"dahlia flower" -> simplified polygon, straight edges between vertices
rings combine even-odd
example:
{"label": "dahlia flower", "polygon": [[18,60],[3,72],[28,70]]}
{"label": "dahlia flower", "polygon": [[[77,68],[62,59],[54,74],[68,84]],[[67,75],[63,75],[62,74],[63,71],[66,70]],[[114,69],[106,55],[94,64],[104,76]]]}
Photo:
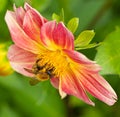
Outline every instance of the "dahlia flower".
{"label": "dahlia flower", "polygon": [[105,79],[99,74],[100,66],[96,64],[96,62],[90,60],[85,56],[81,53],[74,50],[74,36],[65,26],[62,21],[58,23],[55,21],[48,21],[36,11],[36,10],[26,3],[25,4],[23,9],[22,7],[16,8],[14,5],[14,11],[7,11],[5,18],[7,24],[14,44],[9,48],[8,55],[9,60],[11,65],[13,69],[22,74],[30,77],[39,81],[49,80],[54,87],[58,89],[61,96],[63,99],[67,95],[73,95],[87,103],[87,104],[94,105],[94,104],[88,97],[86,92],[88,92],[92,95],[105,103],[109,105],[113,105],[116,101],[117,97],[115,92]]}

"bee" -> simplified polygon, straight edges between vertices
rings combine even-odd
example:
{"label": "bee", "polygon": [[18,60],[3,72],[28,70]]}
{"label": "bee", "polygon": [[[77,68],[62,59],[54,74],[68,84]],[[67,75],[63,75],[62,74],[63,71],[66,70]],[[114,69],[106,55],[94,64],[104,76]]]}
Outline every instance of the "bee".
{"label": "bee", "polygon": [[54,68],[49,69],[45,67],[48,65],[46,64],[42,66],[40,66],[39,62],[40,62],[40,58],[39,60],[38,59],[34,65],[33,65],[32,69],[23,68],[27,71],[27,72],[32,73],[36,76],[30,81],[30,84],[34,84],[33,85],[40,81],[44,81],[49,79],[53,77],[54,76],[53,72]]}

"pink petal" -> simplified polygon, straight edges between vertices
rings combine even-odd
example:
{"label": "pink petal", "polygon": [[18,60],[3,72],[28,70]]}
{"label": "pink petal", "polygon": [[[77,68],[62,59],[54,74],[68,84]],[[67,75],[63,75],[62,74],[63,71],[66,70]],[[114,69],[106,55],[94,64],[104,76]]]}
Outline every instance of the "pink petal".
{"label": "pink petal", "polygon": [[32,69],[32,67],[36,60],[36,55],[24,50],[20,48],[15,45],[11,45],[13,46],[10,46],[8,53],[8,58],[10,61],[10,63],[13,69],[19,73],[23,74],[23,75],[32,77],[33,75],[33,74],[26,71],[25,68],[30,69]]}
{"label": "pink petal", "polygon": [[69,57],[70,58],[76,62],[78,63],[85,64],[89,64],[94,63],[94,62],[90,60],[84,55],[83,54],[76,51],[73,51],[64,49],[64,51],[63,49],[64,53],[68,55]]}
{"label": "pink petal", "polygon": [[54,77],[50,79],[51,83],[53,86],[54,87],[58,89],[59,87],[59,78]]}
{"label": "pink petal", "polygon": [[74,42],[73,44],[74,38],[74,37],[72,33],[65,27],[63,23],[58,23],[58,25],[55,21],[51,21],[49,22],[48,22],[42,26],[41,31],[41,40],[46,47],[52,50],[55,50],[60,48],[64,49],[68,49],[72,50],[74,47]]}
{"label": "pink petal", "polygon": [[19,25],[22,27],[24,15],[25,15],[25,11],[22,7],[16,8],[15,4],[14,6],[14,9],[16,17],[16,19]]}
{"label": "pink petal", "polygon": [[74,38],[74,37],[72,33],[66,28],[62,22],[60,24],[59,22],[56,28],[55,28],[53,33],[53,37],[55,44],[60,45],[58,46],[62,46],[62,48],[69,49],[74,49],[74,44],[73,46]]}
{"label": "pink petal", "polygon": [[16,19],[15,13],[10,11],[7,11],[5,18],[7,24],[13,40],[15,44],[19,47],[31,52],[35,53],[39,53],[40,51],[43,47],[39,44],[37,43],[29,37],[27,36],[23,30],[19,25]]}
{"label": "pink petal", "polygon": [[57,89],[59,89],[59,93],[60,93],[62,99],[66,97],[67,95],[64,91],[60,90],[62,89],[58,87],[61,85],[59,85],[60,81],[59,83],[59,78],[54,77],[50,79],[51,83],[53,86],[54,87]]}
{"label": "pink petal", "polygon": [[25,14],[23,24],[23,29],[26,33],[29,37],[30,35],[30,38],[40,43],[40,29],[43,24],[44,24],[44,20],[42,16],[37,14],[35,11],[30,9],[31,10],[28,10]]}
{"label": "pink petal", "polygon": [[61,97],[61,99],[65,98],[67,95],[67,93],[63,91],[61,87],[59,87],[59,93]]}
{"label": "pink petal", "polygon": [[[25,2],[24,7],[26,11],[31,10],[32,10],[37,17],[36,17],[38,22],[39,20],[37,19],[41,19],[41,17],[44,21],[44,23],[47,22],[47,19],[41,16],[39,12],[35,9],[31,7],[27,2],[26,4]],[[38,23],[39,25],[39,22]]]}
{"label": "pink petal", "polygon": [[83,100],[84,101],[89,104],[93,104],[87,97],[85,93],[85,90],[89,92],[92,95],[105,103],[109,105],[113,105],[116,102],[117,96],[113,89],[112,88],[103,77],[99,75],[99,70],[100,70],[98,65],[88,59],[80,53],[68,50],[64,50],[64,51],[66,54],[71,60],[69,68],[66,73],[65,73],[61,79],[61,88],[64,92],[68,94],[73,95]]}
{"label": "pink petal", "polygon": [[97,75],[89,74],[83,74],[85,75],[80,75],[82,76],[81,81],[84,86],[85,89],[91,94],[102,101],[109,105],[113,105],[116,101],[117,97],[116,93],[114,91],[104,78],[103,79],[100,75],[96,74]]}
{"label": "pink petal", "polygon": [[72,70],[72,69],[69,68],[69,72],[65,74],[65,75],[60,78],[60,85],[59,90],[61,90],[66,93],[66,94],[75,96],[79,98],[88,104],[93,105],[94,107],[94,103],[90,100],[86,94],[86,92],[82,84],[79,80],[78,77],[80,77],[76,75]]}
{"label": "pink petal", "polygon": [[94,62],[96,61],[93,61],[89,60],[86,56],[79,52],[70,50],[63,50],[64,53],[73,61],[80,64],[81,67],[85,69],[84,70],[94,73],[98,73],[101,69],[101,67]]}
{"label": "pink petal", "polygon": [[32,9],[34,9],[26,2],[25,1],[24,7],[26,11]]}

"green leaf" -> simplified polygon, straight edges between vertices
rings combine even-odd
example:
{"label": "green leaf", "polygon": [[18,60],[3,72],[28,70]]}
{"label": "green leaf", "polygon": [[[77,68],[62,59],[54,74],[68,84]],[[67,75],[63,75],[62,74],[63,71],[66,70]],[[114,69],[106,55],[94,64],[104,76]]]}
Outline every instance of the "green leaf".
{"label": "green leaf", "polygon": [[58,22],[63,21],[64,23],[64,11],[65,10],[61,9],[60,15],[58,15],[55,13],[52,14],[52,19],[57,21]]}
{"label": "green leaf", "polygon": [[62,7],[60,14],[60,20],[64,22],[64,9]]}
{"label": "green leaf", "polygon": [[72,33],[74,33],[78,27],[79,23],[79,18],[75,18],[77,17],[73,18],[68,22],[67,27]]}
{"label": "green leaf", "polygon": [[101,75],[102,74],[119,74],[120,76],[120,28],[117,28],[117,29],[108,35],[104,41],[100,47],[99,45],[98,51],[96,55],[95,59],[99,65],[100,64],[102,67]]}
{"label": "green leaf", "polygon": [[58,23],[60,20],[60,16],[55,13],[52,14],[52,19],[57,21]]}
{"label": "green leaf", "polygon": [[101,43],[91,43],[93,44],[89,44],[86,46],[75,48],[76,50],[80,50],[93,48],[97,46],[101,45]]}
{"label": "green leaf", "polygon": [[77,38],[74,43],[75,43],[75,47],[80,47],[87,46],[92,40],[95,34],[94,30],[84,30],[86,31],[81,32]]}

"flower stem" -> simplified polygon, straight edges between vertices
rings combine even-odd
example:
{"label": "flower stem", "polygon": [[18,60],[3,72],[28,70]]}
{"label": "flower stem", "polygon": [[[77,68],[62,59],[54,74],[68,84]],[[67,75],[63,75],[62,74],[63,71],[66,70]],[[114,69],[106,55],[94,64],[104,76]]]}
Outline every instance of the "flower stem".
{"label": "flower stem", "polygon": [[95,16],[94,18],[93,16],[93,18],[89,24],[88,23],[87,29],[93,29],[93,28],[99,20],[105,13],[107,11],[109,10],[107,9],[110,9],[112,5],[113,1],[114,0],[106,0],[106,1],[100,9]]}

